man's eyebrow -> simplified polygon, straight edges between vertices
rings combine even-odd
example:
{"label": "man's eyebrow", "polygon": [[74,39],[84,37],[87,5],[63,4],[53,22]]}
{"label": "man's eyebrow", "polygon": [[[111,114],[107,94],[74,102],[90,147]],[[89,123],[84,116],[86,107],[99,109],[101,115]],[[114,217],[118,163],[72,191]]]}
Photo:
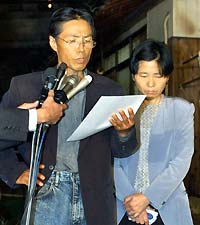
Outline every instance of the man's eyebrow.
{"label": "man's eyebrow", "polygon": [[85,35],[83,36],[72,34],[68,36],[72,37],[76,37],[77,38],[82,37],[86,38],[87,37],[91,37],[93,35],[91,34]]}

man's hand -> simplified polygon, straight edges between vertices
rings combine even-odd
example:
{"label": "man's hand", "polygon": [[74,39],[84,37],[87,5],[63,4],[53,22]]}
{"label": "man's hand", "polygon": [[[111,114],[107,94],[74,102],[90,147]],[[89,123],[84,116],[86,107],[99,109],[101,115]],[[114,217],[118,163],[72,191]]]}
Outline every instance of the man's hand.
{"label": "man's hand", "polygon": [[118,114],[112,114],[112,116],[109,120],[110,122],[114,127],[117,131],[120,137],[126,137],[129,133],[131,128],[134,124],[134,113],[132,108],[128,108],[129,117],[125,114],[124,110],[120,110],[118,111],[121,117],[121,119],[116,115]]}
{"label": "man's hand", "polygon": [[45,123],[52,124],[56,124],[60,119],[63,115],[63,111],[67,108],[67,105],[65,104],[59,104],[55,102],[53,96],[54,98],[54,92],[51,90],[50,90],[47,98],[42,105],[42,107],[38,109],[37,110],[37,122],[40,123],[47,122]]}
{"label": "man's hand", "polygon": [[[29,178],[30,170],[28,169],[26,170],[20,175],[16,181],[16,184],[23,184],[28,186]],[[38,172],[37,181],[37,185],[42,186],[43,186],[43,181],[45,178],[45,176],[43,174],[39,173]],[[44,169],[44,164],[40,164],[39,168],[42,169]]]}
{"label": "man's hand", "polygon": [[148,206],[150,202],[149,201],[147,197],[144,194],[140,193],[136,193],[126,197],[124,201],[124,205],[126,210],[128,214],[131,218],[135,218],[139,216]]}
{"label": "man's hand", "polygon": [[[54,93],[51,89],[48,94],[48,96],[42,105],[42,107],[38,109],[37,110],[37,122],[38,124],[46,122],[46,123],[51,124],[56,124],[60,119],[63,115],[64,110],[68,107],[67,106],[66,104],[57,104],[54,100]],[[18,108],[25,109],[32,109],[37,107],[38,105],[38,101],[36,101],[32,103],[25,103],[19,106]]]}

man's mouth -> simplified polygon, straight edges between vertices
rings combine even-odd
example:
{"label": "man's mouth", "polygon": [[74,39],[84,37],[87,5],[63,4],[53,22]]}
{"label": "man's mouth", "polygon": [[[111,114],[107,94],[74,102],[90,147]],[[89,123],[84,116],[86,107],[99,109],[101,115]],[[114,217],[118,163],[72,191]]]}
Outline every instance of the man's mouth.
{"label": "man's mouth", "polygon": [[85,63],[85,58],[77,58],[76,61],[78,64],[82,64]]}

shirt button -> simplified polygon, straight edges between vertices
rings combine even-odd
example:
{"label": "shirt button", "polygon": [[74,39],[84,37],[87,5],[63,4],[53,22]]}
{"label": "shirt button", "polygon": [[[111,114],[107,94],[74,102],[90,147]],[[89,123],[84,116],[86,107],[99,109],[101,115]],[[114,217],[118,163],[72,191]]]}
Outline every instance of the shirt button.
{"label": "shirt button", "polygon": [[122,149],[124,152],[126,149],[126,148],[123,144]]}
{"label": "shirt button", "polygon": [[53,165],[49,165],[49,170],[53,170],[54,168],[54,166]]}

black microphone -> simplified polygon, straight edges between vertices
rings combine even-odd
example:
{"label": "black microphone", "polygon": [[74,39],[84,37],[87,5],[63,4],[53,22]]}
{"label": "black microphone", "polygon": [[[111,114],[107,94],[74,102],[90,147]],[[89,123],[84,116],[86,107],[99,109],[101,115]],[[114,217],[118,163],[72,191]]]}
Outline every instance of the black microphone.
{"label": "black microphone", "polygon": [[[67,67],[65,63],[61,63],[57,69],[55,67],[51,67],[47,68],[44,72],[44,77],[46,77],[41,93],[41,95],[39,99],[39,107],[41,107],[41,106],[47,97],[48,95],[49,90],[53,90],[56,91],[58,87],[58,85],[60,81],[64,76],[65,78],[65,73],[66,67]],[[62,96],[60,93],[60,98],[62,98],[63,99],[56,98],[56,102],[59,103],[63,102],[66,97],[65,97],[63,93]]]}
{"label": "black microphone", "polygon": [[59,89],[58,88],[58,86],[62,78],[65,77],[65,71],[67,67],[67,65],[66,64],[62,62],[59,66],[56,71],[56,79],[54,85],[52,89],[55,90]]}
{"label": "black microphone", "polygon": [[46,81],[45,79],[44,88],[46,84],[46,88],[49,90],[54,89],[55,83],[57,78],[56,76],[56,72],[57,72],[56,68],[52,67],[50,67],[46,69],[44,73],[44,76],[46,76]]}
{"label": "black microphone", "polygon": [[47,97],[48,95],[49,90],[54,88],[55,82],[57,78],[56,75],[56,68],[51,67],[47,68],[44,72],[44,77],[46,77],[43,87],[41,91],[41,94],[39,100],[39,106],[37,107],[41,107],[41,106]]}

